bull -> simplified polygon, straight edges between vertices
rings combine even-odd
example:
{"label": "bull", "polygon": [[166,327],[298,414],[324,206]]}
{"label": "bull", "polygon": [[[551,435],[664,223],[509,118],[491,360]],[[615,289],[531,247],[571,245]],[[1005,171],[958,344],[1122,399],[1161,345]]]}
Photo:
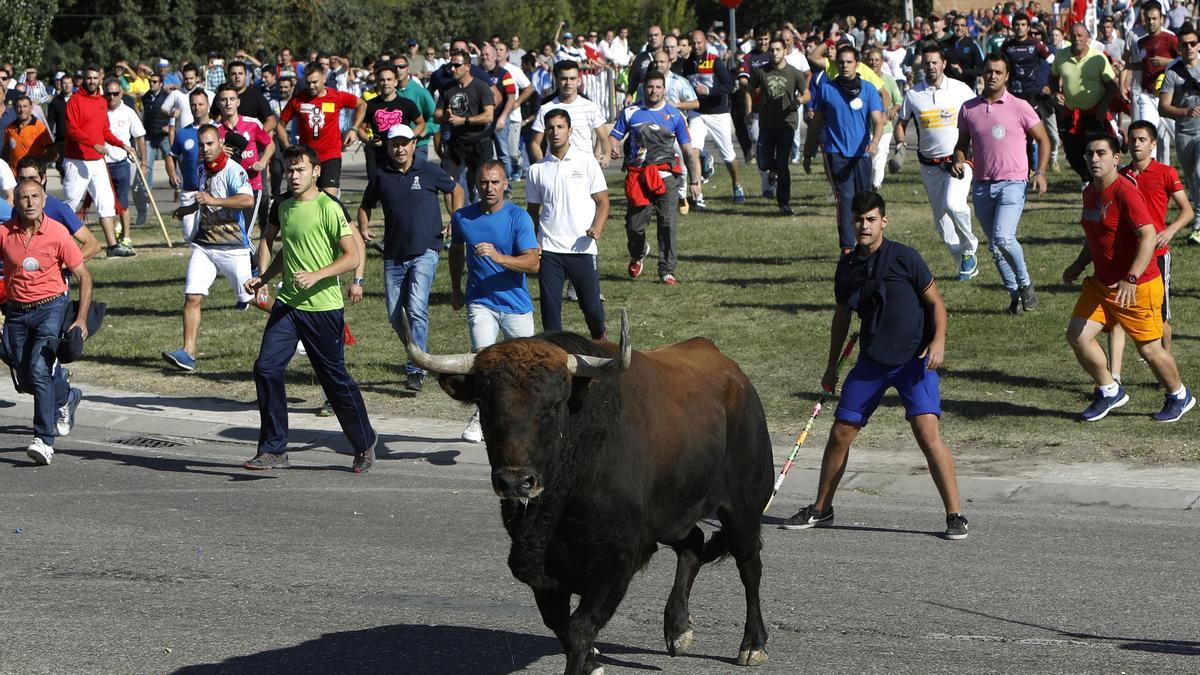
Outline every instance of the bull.
{"label": "bull", "polygon": [[[627,314],[622,312],[620,345],[597,343],[575,333],[555,332],[495,344],[475,354],[429,355],[406,338],[409,359],[438,376],[439,385],[454,399],[478,405],[494,490],[501,499],[501,517],[512,542],[507,564],[516,578],[531,587],[544,624],[556,634],[567,656],[566,673],[603,673],[595,660],[594,640],[619,606],[635,572],[646,565],[661,543],[677,554],[676,575],[664,612],[664,639],[672,657],[684,653],[694,640],[689,611],[689,593],[701,565],[733,555],[744,587],[746,604],[744,632],[737,660],[741,666],[765,662],[767,634],[760,611],[761,557],[760,518],[772,490],[774,468],[764,412],[757,392],[740,367],[706,339],[696,338],[644,352],[631,350]],[[697,522],[715,513],[721,527],[707,541]],[[581,596],[576,611],[570,612],[572,595]]]}

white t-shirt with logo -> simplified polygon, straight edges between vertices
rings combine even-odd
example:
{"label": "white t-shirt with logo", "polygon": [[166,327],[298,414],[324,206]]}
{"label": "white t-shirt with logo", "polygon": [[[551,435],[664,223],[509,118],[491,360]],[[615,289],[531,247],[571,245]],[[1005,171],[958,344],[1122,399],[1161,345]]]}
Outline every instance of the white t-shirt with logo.
{"label": "white t-shirt with logo", "polygon": [[958,118],[962,105],[977,96],[971,87],[959,80],[943,75],[941,85],[935,88],[927,82],[922,82],[909,89],[905,95],[898,119],[905,121],[916,118],[919,128],[919,153],[934,160],[952,155],[959,138]]}
{"label": "white t-shirt with logo", "polygon": [[577,95],[574,101],[570,103],[564,103],[557,97],[539,107],[537,116],[531,125],[533,133],[545,133],[544,118],[547,113],[555,109],[564,109],[568,114],[571,121],[571,147],[582,150],[590,155],[594,153],[594,146],[595,130],[600,128],[606,123],[604,113],[597,104],[581,95]]}
{"label": "white t-shirt with logo", "polygon": [[597,242],[586,234],[596,214],[596,205],[591,196],[608,190],[602,169],[590,150],[582,151],[572,145],[561,161],[550,152],[540,161],[531,165],[525,188],[527,203],[542,205],[539,216],[539,244],[544,251],[568,254],[597,254]]}
{"label": "white t-shirt with logo", "polygon": [[[133,139],[144,137],[146,133],[142,120],[132,108],[122,103],[117,109],[107,111],[110,128],[114,135],[127,144],[132,145]],[[124,149],[106,143],[107,156],[106,161],[110,163],[124,162],[129,154]]]}
{"label": "white t-shirt with logo", "polygon": [[[520,67],[506,62],[503,66],[509,73],[512,77],[517,90],[517,95],[531,85],[529,78],[525,75]],[[508,117],[509,123],[517,123],[518,129],[522,119],[520,106],[514,106]]]}

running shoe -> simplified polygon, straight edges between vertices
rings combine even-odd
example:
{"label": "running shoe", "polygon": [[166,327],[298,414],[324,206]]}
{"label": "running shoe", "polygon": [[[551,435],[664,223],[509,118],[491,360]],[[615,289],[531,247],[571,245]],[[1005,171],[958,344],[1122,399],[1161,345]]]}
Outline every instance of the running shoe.
{"label": "running shoe", "polygon": [[472,443],[478,443],[482,442],[483,438],[478,408],[476,408],[468,423],[464,429],[461,435],[462,440]]}
{"label": "running shoe", "polygon": [[243,468],[249,470],[268,470],[278,468],[286,468],[290,467],[290,463],[287,452],[277,454],[269,453],[259,453],[253,458],[243,464]]}
{"label": "running shoe", "polygon": [[1105,396],[1100,388],[1096,388],[1094,394],[1094,400],[1081,415],[1082,420],[1086,422],[1093,422],[1102,419],[1113,410],[1126,404],[1130,400],[1124,386],[1118,385],[1118,391],[1113,396]]}
{"label": "running shoe", "polygon": [[733,202],[736,204],[743,204],[745,201],[745,194],[742,186],[738,185],[734,187],[733,194]]}
{"label": "running shoe", "polygon": [[679,282],[673,274],[668,273],[662,276],[661,279],[662,283],[669,286],[676,286]]}
{"label": "running shoe", "polygon": [[332,405],[330,401],[326,399],[316,411],[314,416],[321,417],[332,417],[335,413]]}
{"label": "running shoe", "polygon": [[802,508],[793,516],[783,521],[779,527],[782,529],[794,530],[828,526],[833,523],[834,515],[832,506],[823,513],[818,513],[814,504]]}
{"label": "running shoe", "polygon": [[1194,230],[1188,238],[1187,241],[1192,244],[1200,244],[1200,229],[1196,229],[1198,230]]}
{"label": "running shoe", "polygon": [[1023,310],[1030,311],[1037,307],[1037,300],[1033,285],[1031,282],[1029,285],[1021,286],[1018,289],[1018,295]]}
{"label": "running shoe", "polygon": [[643,265],[645,257],[649,254],[649,245],[647,241],[643,247],[642,255],[640,257],[631,259],[631,260],[628,266],[628,272],[630,277],[635,279],[639,277],[643,270]]}
{"label": "running shoe", "polygon": [[946,528],[944,538],[952,540],[960,540],[968,537],[968,519],[960,513],[951,513],[946,518]]}
{"label": "running shoe", "polygon": [[704,153],[701,158],[702,169],[701,173],[702,181],[707,183],[713,175],[715,171],[715,163],[711,154]]}
{"label": "running shoe", "polygon": [[1195,407],[1196,400],[1191,391],[1185,388],[1185,392],[1183,398],[1175,398],[1167,394],[1164,406],[1160,412],[1154,415],[1154,420],[1160,422],[1169,423],[1177,421],[1186,413]]}
{"label": "running shoe", "polygon": [[1013,315],[1019,315],[1024,312],[1019,295],[1013,294],[1011,297],[1011,301],[1009,307],[1004,311],[1008,314]]}
{"label": "running shoe", "polygon": [[162,357],[169,363],[181,370],[189,372],[195,371],[196,367],[196,359],[181,348],[177,350],[169,352],[162,352]]}
{"label": "running shoe", "polygon": [[373,467],[376,458],[375,449],[378,442],[378,434],[367,449],[361,452],[355,453],[352,465],[352,471],[355,473],[366,473]]}
{"label": "running shoe", "polygon": [[108,246],[106,249],[106,257],[131,257],[137,254],[130,248],[122,244],[117,244],[112,246]]}
{"label": "running shoe", "polygon": [[72,386],[69,390],[67,403],[58,409],[56,417],[56,434],[60,437],[64,437],[69,435],[74,426],[76,410],[82,398],[81,390]]}
{"label": "running shoe", "polygon": [[779,208],[780,214],[783,216],[793,216],[794,212],[790,205],[780,205]]}
{"label": "running shoe", "polygon": [[424,373],[418,372],[411,372],[407,374],[404,386],[406,390],[419,393],[423,390]]}
{"label": "running shoe", "polygon": [[696,209],[700,211],[704,211],[708,210],[706,202],[702,195],[697,199],[695,200],[693,205]]}
{"label": "running shoe", "polygon": [[976,256],[972,255],[964,255],[962,259],[958,281],[963,282],[968,281],[979,274],[979,268]]}

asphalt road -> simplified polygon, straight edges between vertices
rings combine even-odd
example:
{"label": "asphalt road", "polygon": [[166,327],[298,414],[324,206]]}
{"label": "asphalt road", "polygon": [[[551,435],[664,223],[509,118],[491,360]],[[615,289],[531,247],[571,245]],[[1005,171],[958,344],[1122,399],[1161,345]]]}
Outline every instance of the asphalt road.
{"label": "asphalt road", "polygon": [[[293,454],[293,468],[262,475],[237,468],[254,448],[236,443],[145,449],[115,444],[113,433],[77,427],[50,467],[33,468],[23,453],[30,431],[6,417],[0,437],[0,673],[203,673],[218,672],[457,673],[558,672],[564,664],[557,642],[542,625],[528,589],[511,578],[505,563],[508,546],[481,453],[458,443],[434,451],[383,456],[371,474],[352,475],[348,457],[315,450]],[[1200,624],[1195,609],[1200,524],[1195,512],[971,503],[971,538],[953,543],[936,537],[942,523],[931,485],[928,497],[896,498],[847,493],[837,501],[838,527],[797,533],[764,526],[764,613],[770,633],[769,660],[758,672],[815,673],[914,672],[1195,672],[1200,669]],[[733,561],[702,569],[691,601],[697,638],[690,655],[673,660],[663,652],[661,622],[675,558],[661,551],[635,583],[599,642],[607,672],[733,672],[745,606]],[[773,513],[786,516],[797,506],[798,494],[785,492]]]}

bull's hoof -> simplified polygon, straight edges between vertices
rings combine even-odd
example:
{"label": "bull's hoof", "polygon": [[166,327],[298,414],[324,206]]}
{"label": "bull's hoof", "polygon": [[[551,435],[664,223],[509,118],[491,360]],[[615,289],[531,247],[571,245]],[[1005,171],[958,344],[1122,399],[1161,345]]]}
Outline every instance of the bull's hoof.
{"label": "bull's hoof", "polygon": [[692,629],[689,629],[669,642],[667,646],[670,656],[675,657],[684,654],[694,641],[694,633]]}
{"label": "bull's hoof", "polygon": [[589,675],[604,675],[604,666],[598,666],[590,671]]}
{"label": "bull's hoof", "polygon": [[765,650],[752,649],[750,650],[743,650],[739,652],[738,661],[738,665],[743,666],[759,666],[766,662],[768,656]]}

